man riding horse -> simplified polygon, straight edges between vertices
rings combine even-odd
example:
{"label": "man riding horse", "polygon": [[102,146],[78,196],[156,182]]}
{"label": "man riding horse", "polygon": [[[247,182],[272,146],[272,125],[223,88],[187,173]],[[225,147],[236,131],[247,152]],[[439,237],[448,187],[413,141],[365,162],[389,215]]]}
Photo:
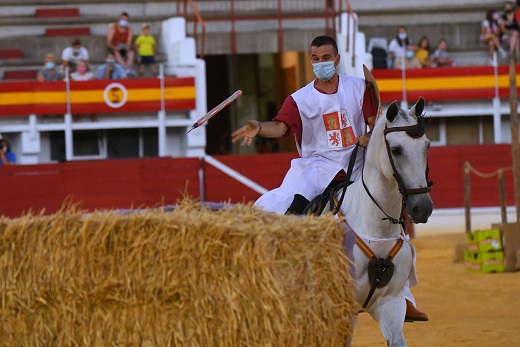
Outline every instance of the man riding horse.
{"label": "man riding horse", "polygon": [[[254,204],[263,210],[280,214],[301,214],[313,198],[326,190],[343,182],[348,172],[350,182],[359,179],[362,163],[362,155],[357,155],[356,144],[366,148],[377,116],[380,112],[379,94],[375,82],[364,79],[336,73],[336,69],[340,61],[336,40],[328,36],[318,36],[311,43],[310,51],[313,70],[317,78],[307,85],[287,97],[277,116],[271,122],[261,122],[252,120],[232,134],[233,143],[242,139],[241,145],[250,145],[256,136],[275,138],[294,135],[300,158],[294,159],[280,187],[272,190],[263,195]],[[404,288],[407,306],[405,320],[410,321],[428,321],[427,315],[414,307],[415,302],[408,288]],[[353,153],[352,169],[348,169]],[[366,133],[367,125],[370,131]]]}

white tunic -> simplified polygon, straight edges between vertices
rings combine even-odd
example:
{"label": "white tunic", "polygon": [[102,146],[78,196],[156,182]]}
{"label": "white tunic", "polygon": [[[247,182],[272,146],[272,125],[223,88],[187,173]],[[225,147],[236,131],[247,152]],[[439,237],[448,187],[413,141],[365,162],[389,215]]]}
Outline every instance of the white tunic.
{"label": "white tunic", "polygon": [[[340,170],[347,170],[350,158],[357,138],[366,132],[366,127],[362,109],[363,100],[365,89],[365,79],[340,74],[338,90],[335,94],[324,94],[314,88],[314,81],[292,94],[299,111],[302,123],[302,140],[301,147],[297,146],[301,157],[291,160],[291,166],[280,187],[266,193],[256,201],[255,206],[269,212],[284,214],[291,203],[295,194],[299,194],[310,200],[320,193],[325,189]],[[358,178],[361,166],[362,156],[358,155],[350,180],[354,181]]]}

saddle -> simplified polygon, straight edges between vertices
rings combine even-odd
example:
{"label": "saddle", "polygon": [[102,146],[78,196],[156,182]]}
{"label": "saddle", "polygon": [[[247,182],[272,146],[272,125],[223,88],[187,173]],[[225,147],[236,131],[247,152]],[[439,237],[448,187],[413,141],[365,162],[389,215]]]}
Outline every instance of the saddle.
{"label": "saddle", "polygon": [[[330,203],[331,209],[336,215],[342,202],[347,188],[349,185],[353,183],[350,179],[353,169],[359,147],[359,143],[356,143],[350,158],[346,174],[344,180],[340,181],[332,181],[324,191],[324,192],[320,194],[311,200],[303,212],[304,215],[310,214],[311,215],[320,215],[323,211],[328,202]],[[335,205],[334,201],[336,194],[339,190],[343,190],[343,193],[336,207],[333,208]]]}
{"label": "saddle", "polygon": [[342,189],[347,189],[345,188],[354,182],[348,181],[349,182],[341,181],[332,181],[327,188],[323,192],[312,199],[302,213],[304,215],[314,215],[316,216],[321,215],[327,203],[331,203],[331,206],[333,206],[333,201],[336,193]]}

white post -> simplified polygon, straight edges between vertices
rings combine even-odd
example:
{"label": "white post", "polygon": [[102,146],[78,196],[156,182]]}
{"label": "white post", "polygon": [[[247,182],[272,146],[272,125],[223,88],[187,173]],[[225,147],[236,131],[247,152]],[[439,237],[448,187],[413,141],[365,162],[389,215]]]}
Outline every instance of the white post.
{"label": "white post", "polygon": [[405,110],[409,109],[408,108],[407,98],[406,81],[406,45],[403,50],[402,61],[402,67],[401,65],[402,73],[402,95],[401,108]]}
{"label": "white post", "polygon": [[159,145],[158,151],[159,156],[162,157],[166,156],[166,119],[165,102],[164,69],[164,65],[162,62],[159,66],[160,70],[159,76],[160,82],[161,104],[161,109],[158,113],[158,147]]}
{"label": "white post", "polygon": [[64,117],[65,131],[65,148],[66,160],[70,162],[73,158],[73,142],[72,121],[72,116],[70,113],[66,113]]}
{"label": "white post", "polygon": [[66,68],[66,76],[65,80],[66,86],[66,94],[67,112],[64,117],[65,131],[65,153],[67,161],[71,161],[74,157],[73,146],[73,141],[72,118],[71,112],[70,91],[70,80],[68,76],[69,71],[67,66]]}
{"label": "white post", "polygon": [[501,123],[500,100],[499,96],[498,75],[498,68],[497,55],[496,50],[493,55],[494,78],[495,82],[495,96],[493,100],[493,118],[494,138],[494,142],[497,144],[502,143],[501,128]]}
{"label": "white post", "polygon": [[64,80],[66,85],[66,112],[67,114],[71,114],[70,86],[69,69],[68,65],[66,68],[65,66],[65,76]]}
{"label": "white post", "polygon": [[31,114],[30,116],[29,114],[29,131],[31,139],[35,139],[36,138],[37,130],[37,117],[35,114]]}

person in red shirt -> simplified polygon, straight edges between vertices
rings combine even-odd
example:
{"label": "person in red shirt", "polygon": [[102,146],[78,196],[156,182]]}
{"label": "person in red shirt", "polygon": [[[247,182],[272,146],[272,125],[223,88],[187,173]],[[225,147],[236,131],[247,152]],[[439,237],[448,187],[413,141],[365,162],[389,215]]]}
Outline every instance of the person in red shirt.
{"label": "person in red shirt", "polygon": [[125,12],[122,12],[119,17],[119,22],[110,24],[106,36],[106,44],[108,49],[113,51],[117,62],[125,69],[127,75],[132,76],[136,74],[133,68],[135,54],[132,47],[134,33],[128,23],[129,14]]}

